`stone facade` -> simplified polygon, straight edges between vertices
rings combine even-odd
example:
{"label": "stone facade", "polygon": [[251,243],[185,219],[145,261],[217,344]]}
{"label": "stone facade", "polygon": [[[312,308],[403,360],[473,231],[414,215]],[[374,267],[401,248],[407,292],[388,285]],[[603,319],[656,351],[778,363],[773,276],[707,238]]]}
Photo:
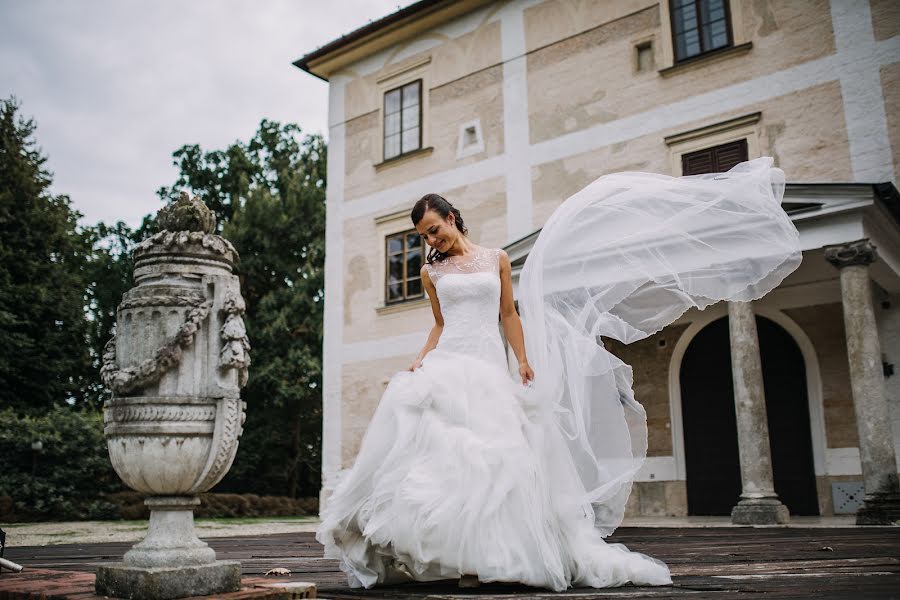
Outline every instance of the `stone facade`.
{"label": "stone facade", "polygon": [[[804,265],[777,290],[751,307],[757,314],[773,321],[794,339],[803,354],[818,510],[824,515],[833,512],[832,482],[863,481],[839,275],[824,259],[822,246],[870,238],[884,253],[868,274],[876,294],[875,311],[885,362],[900,364],[900,310],[885,300],[900,292],[900,225],[890,205],[891,185],[876,192],[870,184],[893,183],[900,165],[900,10],[886,0],[729,1],[731,46],[676,64],[673,54],[670,6],[666,0],[513,0],[460,0],[418,17],[384,21],[382,29],[353,39],[353,51],[339,48],[302,58],[299,66],[330,81],[328,225],[325,337],[324,446],[324,497],[336,472],[352,463],[361,436],[390,374],[405,367],[423,345],[433,318],[426,299],[390,306],[385,303],[385,236],[412,228],[407,211],[423,193],[438,192],[460,207],[475,243],[507,249],[514,261],[514,282],[535,233],[564,199],[604,173],[637,170],[680,175],[682,154],[745,139],[749,158],[772,155],[789,180],[786,202],[806,206],[794,216],[803,243]],[[633,515],[688,515],[678,368],[694,336],[715,318],[726,316],[724,305],[699,313],[692,311],[660,333],[629,346],[609,342],[607,347],[634,367],[635,393],[648,412],[650,455],[628,502]],[[423,80],[423,151],[385,163],[382,157],[382,96],[389,87],[417,79]],[[900,441],[900,373],[883,380],[895,445]],[[480,151],[462,156],[458,151],[463,126],[476,122],[482,143]]]}

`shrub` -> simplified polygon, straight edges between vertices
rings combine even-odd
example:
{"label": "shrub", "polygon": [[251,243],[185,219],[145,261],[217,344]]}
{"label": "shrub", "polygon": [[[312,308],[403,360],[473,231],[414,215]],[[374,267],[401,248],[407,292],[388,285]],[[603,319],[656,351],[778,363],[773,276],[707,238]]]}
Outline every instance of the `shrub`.
{"label": "shrub", "polygon": [[[282,496],[260,496],[253,494],[207,493],[200,495],[201,503],[193,512],[197,518],[244,517],[268,517],[314,515],[318,513],[318,499],[314,497],[294,499]],[[124,491],[108,495],[106,499],[117,507],[118,515],[124,519],[145,519],[149,517],[149,511],[143,503],[146,496],[135,491]]]}
{"label": "shrub", "polygon": [[[39,416],[20,415],[10,408],[0,410],[0,520],[91,519],[117,517],[116,506],[103,499],[103,494],[121,489],[122,484],[112,468],[103,434],[102,413],[92,410],[58,406]],[[34,441],[41,441],[42,448],[38,451],[31,449]]]}
{"label": "shrub", "polygon": [[[20,415],[10,408],[0,410],[0,521],[123,519],[144,519],[150,515],[143,503],[146,495],[126,489],[112,468],[103,434],[102,412],[62,407],[38,416]],[[201,504],[195,511],[196,517],[246,517],[289,516],[316,514],[318,509],[317,498],[297,498],[230,493],[201,494]],[[43,443],[40,451],[32,451],[32,442],[39,440]]]}

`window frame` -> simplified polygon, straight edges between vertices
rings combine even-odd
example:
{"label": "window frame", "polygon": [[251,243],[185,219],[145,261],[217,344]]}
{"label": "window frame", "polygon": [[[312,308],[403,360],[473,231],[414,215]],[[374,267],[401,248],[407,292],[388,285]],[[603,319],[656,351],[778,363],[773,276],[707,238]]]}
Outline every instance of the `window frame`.
{"label": "window frame", "polygon": [[[407,255],[409,250],[407,244],[407,237],[412,235],[419,240],[419,251],[421,259],[421,264],[424,264],[427,248],[425,243],[421,236],[415,228],[411,228],[384,235],[384,306],[390,306],[420,300],[426,296],[420,273],[417,273],[411,277],[408,271]],[[390,290],[391,282],[391,258],[399,253],[390,253],[390,240],[401,237],[402,248],[399,254],[402,258],[403,274],[401,280],[401,297],[392,299]],[[420,284],[420,292],[412,297],[408,292],[408,284],[410,280],[418,280]]]}
{"label": "window frame", "polygon": [[[423,121],[424,115],[423,107],[424,103],[424,78],[420,77],[400,84],[383,91],[382,96],[381,124],[382,128],[381,142],[383,163],[394,161],[406,157],[423,149],[424,145],[423,133],[424,129]],[[417,147],[408,151],[403,150],[403,94],[402,90],[413,83],[418,84],[418,99],[417,103],[418,111],[418,136]],[[386,111],[387,106],[387,95],[398,90],[400,94],[400,106],[399,110],[400,120],[399,138],[400,153],[390,157],[386,157],[386,144],[387,140],[386,123],[388,115]]]}
{"label": "window frame", "polygon": [[704,49],[703,32],[703,26],[701,6],[701,2],[708,2],[711,0],[692,0],[694,4],[697,17],[698,31],[698,38],[700,45],[700,52],[696,54],[682,58],[679,58],[677,54],[677,35],[675,29],[675,11],[674,2],[677,0],[667,0],[669,5],[669,16],[670,32],[672,43],[672,47],[673,63],[677,65],[705,56],[711,53],[728,49],[734,47],[734,37],[732,27],[731,8],[729,0],[721,0],[724,8],[725,16],[727,40],[726,44],[712,49]]}
{"label": "window frame", "polygon": [[747,156],[749,160],[765,155],[771,155],[771,151],[760,134],[761,112],[754,112],[674,134],[663,139],[669,149],[671,174],[675,176],[683,176],[683,169],[682,156],[694,152],[745,139],[747,143]]}
{"label": "window frame", "polygon": [[658,60],[656,70],[660,76],[669,77],[681,72],[695,68],[701,68],[706,65],[735,56],[741,56],[752,50],[753,45],[750,36],[751,32],[745,26],[745,18],[744,11],[749,9],[738,0],[726,0],[729,19],[731,46],[726,46],[679,61],[675,61],[675,50],[674,25],[671,0],[658,0],[661,20],[658,31],[659,35],[658,46],[656,56]]}
{"label": "window frame", "polygon": [[[379,172],[386,168],[392,168],[431,154],[433,150],[430,146],[430,129],[429,120],[430,114],[429,97],[431,86],[431,54],[425,54],[385,66],[375,76],[376,89],[374,99],[380,125],[372,137],[372,151],[376,153],[373,159],[375,172]],[[421,80],[419,103],[420,111],[420,149],[398,155],[389,159],[385,159],[385,93],[401,87],[417,80]]]}

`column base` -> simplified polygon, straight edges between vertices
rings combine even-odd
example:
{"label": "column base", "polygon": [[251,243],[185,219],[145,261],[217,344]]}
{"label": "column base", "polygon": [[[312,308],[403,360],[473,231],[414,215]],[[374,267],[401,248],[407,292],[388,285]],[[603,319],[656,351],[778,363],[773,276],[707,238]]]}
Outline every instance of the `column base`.
{"label": "column base", "polygon": [[888,493],[886,494],[874,494],[865,498],[863,507],[858,510],[856,514],[856,525],[895,525],[900,524],[900,494],[896,493]]}
{"label": "column base", "polygon": [[762,525],[783,524],[789,522],[789,513],[787,507],[776,498],[765,498],[761,499],[748,499],[742,500],[731,510],[732,523],[744,525]]}
{"label": "column base", "polygon": [[95,589],[98,595],[136,600],[168,600],[236,591],[240,590],[241,570],[240,561],[217,561],[207,565],[164,568],[143,568],[127,566],[123,563],[99,566],[96,574]]}
{"label": "column base", "polygon": [[215,551],[195,535],[193,509],[201,503],[197,496],[151,496],[144,501],[151,511],[146,537],[124,554],[123,561],[124,566],[144,569],[153,568],[167,568],[177,566],[200,566],[214,563],[216,559]]}

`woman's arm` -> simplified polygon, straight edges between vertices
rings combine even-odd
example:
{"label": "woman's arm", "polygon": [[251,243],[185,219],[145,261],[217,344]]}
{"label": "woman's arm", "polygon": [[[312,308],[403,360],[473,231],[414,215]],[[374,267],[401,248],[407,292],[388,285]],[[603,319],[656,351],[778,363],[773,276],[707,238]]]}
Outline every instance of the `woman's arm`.
{"label": "woman's arm", "polygon": [[534,379],[534,374],[528,362],[526,355],[523,330],[520,319],[515,307],[511,281],[511,264],[507,253],[501,248],[499,262],[501,285],[500,316],[505,335],[516,356],[519,366],[519,374],[522,379],[522,383],[525,384]]}
{"label": "woman's arm", "polygon": [[432,310],[434,315],[435,323],[430,332],[427,340],[424,346],[410,366],[408,370],[413,371],[421,365],[421,361],[428,352],[435,348],[442,332],[443,326],[443,319],[434,284],[431,280],[424,266],[420,269],[420,275],[426,292],[431,301]]}

